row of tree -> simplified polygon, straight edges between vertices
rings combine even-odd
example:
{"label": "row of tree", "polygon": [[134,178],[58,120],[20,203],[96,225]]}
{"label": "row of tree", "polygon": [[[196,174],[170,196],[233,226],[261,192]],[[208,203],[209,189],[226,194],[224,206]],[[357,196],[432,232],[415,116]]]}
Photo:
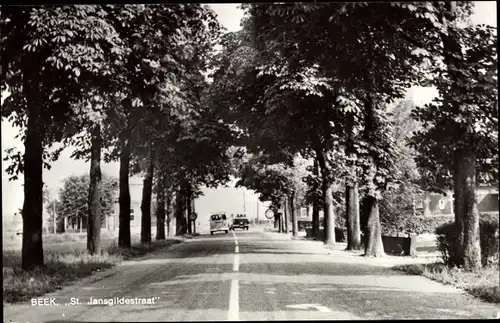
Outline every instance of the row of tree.
{"label": "row of tree", "polygon": [[158,200],[158,238],[164,238],[165,213],[172,212],[177,216],[177,235],[189,229],[184,213],[198,193],[199,184],[216,185],[227,180],[229,166],[227,148],[233,138],[228,127],[220,121],[214,107],[205,75],[215,42],[222,31],[213,12],[200,4],[149,5],[122,5],[7,6],[1,8],[1,33],[2,93],[8,90],[11,94],[2,104],[2,116],[23,130],[20,135],[24,143],[24,155],[14,149],[9,150],[6,159],[11,161],[8,171],[14,180],[20,172],[24,175],[22,267],[27,270],[43,265],[42,222],[43,186],[42,173],[67,145],[76,147],[72,157],[86,159],[90,165],[87,209],[88,227],[88,249],[90,253],[99,253],[103,187],[100,162],[119,161],[119,247],[131,247],[129,175],[144,175],[141,242],[151,242],[151,197],[154,190]]}
{"label": "row of tree", "polygon": [[[344,184],[349,249],[361,249],[360,229],[364,227],[366,256],[380,256],[384,254],[381,236],[380,206],[385,192],[401,187],[401,172],[410,171],[400,168],[407,146],[397,143],[398,136],[410,135],[424,190],[445,184],[453,185],[455,196],[455,221],[461,234],[460,250],[465,268],[470,269],[480,266],[479,219],[475,190],[479,181],[497,180],[496,165],[498,137],[497,132],[498,124],[496,54],[496,29],[489,26],[470,24],[473,2],[443,2],[388,3],[272,4],[246,4],[242,30],[223,36],[223,52],[215,60],[214,89],[228,122],[237,124],[246,138],[246,146],[253,155],[265,156],[267,165],[278,164],[289,170],[298,155],[315,160],[311,171],[320,173],[321,181],[311,181],[312,197],[320,185],[325,221],[325,244],[335,242],[334,186]],[[394,102],[404,98],[408,88],[415,85],[434,86],[440,94],[431,104],[415,108],[410,117],[418,123],[414,137],[393,122],[401,106],[394,108]],[[278,190],[282,196],[288,196],[296,187],[283,179],[292,179],[272,168],[256,172],[248,165],[242,172],[244,177],[261,177],[259,186],[269,195]],[[315,232],[318,227],[317,212],[313,218]],[[360,226],[360,205],[365,216]]]}
{"label": "row of tree", "polygon": [[[412,140],[423,188],[453,183],[456,221],[462,234],[461,252],[467,269],[480,266],[477,201],[474,192],[477,183],[495,175],[497,148],[496,36],[494,28],[469,24],[473,2],[440,2],[409,3],[245,4],[241,31],[223,34],[213,12],[197,4],[168,5],[1,7],[2,91],[8,89],[11,94],[2,105],[2,116],[25,130],[20,134],[25,144],[24,154],[9,150],[11,176],[24,172],[25,202],[23,208],[23,268],[29,269],[43,264],[42,229],[42,169],[58,156],[60,149],[49,149],[55,143],[77,146],[74,157],[91,161],[88,203],[88,248],[91,253],[99,252],[100,197],[102,193],[101,159],[120,161],[119,192],[119,246],[130,247],[130,198],[128,178],[132,174],[144,175],[141,241],[151,242],[150,211],[152,191],[156,191],[160,223],[169,209],[176,218],[178,235],[191,228],[185,214],[191,211],[191,200],[199,194],[200,185],[215,186],[228,180],[233,165],[238,164],[242,185],[254,188],[277,207],[285,203],[295,209],[300,198],[314,205],[314,231],[319,230],[319,204],[324,210],[325,244],[335,242],[336,203],[346,204],[349,249],[361,249],[361,229],[365,235],[366,256],[383,256],[379,208],[385,193],[400,186],[402,173],[411,168],[411,160],[404,163],[406,146],[395,140],[407,131],[394,122],[400,109],[392,105],[413,85],[433,85],[441,95],[431,104],[414,110],[410,116],[420,124]],[[242,156],[227,148],[233,145],[246,147],[249,161],[230,160]],[[335,196],[341,186],[345,192],[345,202]],[[208,82],[205,71],[212,71],[213,82]],[[222,49],[214,53],[217,43]]]}

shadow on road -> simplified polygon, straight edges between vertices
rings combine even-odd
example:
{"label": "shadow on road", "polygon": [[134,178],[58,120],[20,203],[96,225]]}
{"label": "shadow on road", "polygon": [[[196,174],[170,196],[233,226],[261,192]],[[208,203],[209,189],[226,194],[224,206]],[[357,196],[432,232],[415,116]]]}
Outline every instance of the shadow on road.
{"label": "shadow on road", "polygon": [[[306,244],[297,241],[268,239],[247,233],[237,234],[238,246],[234,240],[234,236],[200,236],[180,245],[151,254],[139,261],[129,261],[109,280],[78,288],[78,295],[83,301],[91,297],[159,297],[158,303],[151,306],[90,306],[84,315],[76,313],[65,320],[60,320],[55,316],[47,317],[51,323],[100,321],[99,315],[113,319],[132,321],[146,318],[150,321],[171,321],[226,320],[232,283],[237,280],[240,317],[252,320],[294,318],[315,319],[325,319],[325,315],[330,314],[329,319],[368,319],[473,318],[488,317],[483,314],[494,310],[489,308],[480,310],[480,303],[467,298],[459,291],[418,276],[410,276],[386,267],[368,264],[362,259],[358,261],[351,256],[345,256]],[[332,311],[327,313],[315,310],[298,310],[292,306],[302,306],[317,304]],[[76,289],[70,289],[58,295],[61,299],[73,296]]]}

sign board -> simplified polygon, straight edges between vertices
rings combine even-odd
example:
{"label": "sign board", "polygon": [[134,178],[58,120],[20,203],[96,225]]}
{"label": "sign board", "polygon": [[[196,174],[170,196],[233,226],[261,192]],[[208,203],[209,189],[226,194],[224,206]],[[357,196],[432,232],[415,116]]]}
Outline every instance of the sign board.
{"label": "sign board", "polygon": [[193,221],[197,219],[197,214],[193,212],[194,213],[192,213],[189,215],[189,219]]}
{"label": "sign board", "polygon": [[268,219],[273,219],[274,217],[274,211],[272,209],[268,209],[267,211],[266,209],[265,216]]}

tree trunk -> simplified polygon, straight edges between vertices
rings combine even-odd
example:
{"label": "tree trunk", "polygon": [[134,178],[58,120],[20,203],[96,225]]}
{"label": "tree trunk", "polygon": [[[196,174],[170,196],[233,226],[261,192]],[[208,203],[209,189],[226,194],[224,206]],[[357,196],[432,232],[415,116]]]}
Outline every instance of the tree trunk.
{"label": "tree trunk", "polygon": [[463,197],[464,203],[463,208],[463,254],[463,260],[464,268],[467,272],[481,267],[481,255],[479,229],[479,215],[476,191],[476,162],[477,158],[476,153],[472,147],[468,149],[464,149],[461,158],[464,160],[460,163],[466,166],[460,170],[464,172],[462,178],[464,181],[461,186],[463,187]]}
{"label": "tree trunk", "polygon": [[152,193],[152,189],[154,170],[154,150],[153,143],[150,143],[150,149],[148,161],[148,166],[145,177],[143,182],[143,186],[141,208],[141,243],[147,244],[151,244],[151,211]]}
{"label": "tree trunk", "polygon": [[331,245],[335,243],[335,217],[333,199],[333,182],[330,177],[330,171],[324,152],[318,150],[318,162],[320,166],[322,174],[322,189],[324,205],[323,207],[324,213],[324,245]]}
{"label": "tree trunk", "polygon": [[192,190],[190,186],[188,186],[187,189],[186,196],[187,222],[188,229],[188,233],[191,234],[193,233],[192,226],[193,225],[193,221],[191,221],[190,216],[192,212]]}
{"label": "tree trunk", "polygon": [[101,204],[102,181],[102,177],[100,165],[101,157],[101,128],[99,124],[97,124],[92,131],[91,136],[91,154],[90,177],[90,182],[88,202],[88,214],[87,237],[87,248],[89,253],[93,255],[96,254],[100,254],[100,235],[102,223]]}
{"label": "tree trunk", "polygon": [[465,176],[467,174],[463,171],[468,167],[463,163],[467,160],[461,156],[463,152],[460,150],[455,151],[454,166],[454,178],[453,182],[454,200],[453,205],[457,239],[458,240],[455,246],[456,249],[454,250],[455,258],[453,261],[458,267],[464,267],[464,231],[465,201],[465,187],[466,181]]}
{"label": "tree trunk", "polygon": [[287,233],[289,232],[288,228],[289,216],[289,203],[288,198],[289,197],[285,196],[284,201],[284,232]]}
{"label": "tree trunk", "polygon": [[318,205],[317,204],[313,204],[312,209],[312,224],[313,236],[317,239],[319,238],[320,226],[320,210]]}
{"label": "tree trunk", "polygon": [[176,193],[175,214],[176,222],[176,234],[177,236],[185,234],[187,232],[186,223],[184,213],[184,203],[185,195],[183,189],[179,188],[177,192]]}
{"label": "tree trunk", "polygon": [[163,192],[158,192],[157,199],[158,207],[156,210],[156,240],[165,240],[165,193]]}
{"label": "tree trunk", "polygon": [[24,200],[22,212],[23,222],[22,255],[22,268],[25,270],[30,270],[44,265],[42,234],[43,221],[42,217],[43,211],[43,182],[42,178],[43,168],[43,124],[41,118],[41,105],[42,101],[39,94],[37,77],[33,80],[26,69],[23,73],[23,88],[28,105],[26,137],[24,142],[25,148],[25,152],[23,157],[24,175]]}
{"label": "tree trunk", "polygon": [[381,228],[379,218],[379,208],[378,201],[375,197],[367,196],[365,201],[368,213],[367,216],[367,234],[365,238],[365,256],[370,257],[380,257],[385,255],[381,234]]}
{"label": "tree trunk", "polygon": [[[369,187],[365,200],[367,209],[366,234],[364,243],[365,247],[365,256],[369,256],[380,257],[385,255],[382,241],[380,220],[379,213],[379,203],[377,199],[377,194],[379,189],[374,181],[378,168],[373,151],[368,157],[368,177],[366,181]],[[379,130],[379,122],[377,117],[376,104],[375,98],[371,92],[373,88],[373,80],[368,74],[368,82],[367,97],[364,102],[365,106],[365,128],[364,136],[367,143],[374,145],[374,139],[376,134]]]}
{"label": "tree trunk", "polygon": [[[481,254],[479,238],[479,214],[477,205],[476,186],[476,176],[475,172],[476,158],[475,146],[473,133],[469,130],[473,125],[470,120],[466,127],[460,127],[463,129],[457,129],[457,133],[461,134],[467,147],[459,150],[455,157],[454,174],[454,184],[455,200],[454,204],[455,222],[458,227],[459,250],[457,250],[457,265],[463,264],[466,271],[481,267]],[[452,28],[448,28],[449,22],[455,20],[457,16],[456,11],[456,1],[450,1],[441,16],[442,24],[447,27],[445,32],[440,34],[443,44],[443,51],[444,61],[448,68],[448,72],[451,79],[451,93],[461,90],[460,80],[464,77],[460,74],[461,68],[465,62],[462,51],[462,47],[459,41],[459,36]],[[448,108],[457,115],[461,114],[460,107],[460,103],[452,100],[444,100],[450,105]]]}
{"label": "tree trunk", "polygon": [[360,250],[362,247],[360,225],[359,198],[358,181],[356,167],[356,161],[357,153],[354,145],[355,141],[354,126],[354,115],[350,114],[347,118],[347,138],[346,153],[349,158],[347,168],[348,166],[349,174],[345,177],[346,185],[346,196],[345,200],[346,204],[347,246],[347,250]]}
{"label": "tree trunk", "polygon": [[156,215],[157,219],[156,228],[156,240],[165,240],[166,236],[165,235],[165,220],[166,216],[165,209],[165,189],[162,178],[163,176],[160,174],[158,174],[159,179],[158,180],[156,197],[157,195],[157,206]]}
{"label": "tree trunk", "polygon": [[173,211],[172,213],[173,192],[171,192],[168,188],[166,195],[166,208],[167,212],[166,216],[167,236],[170,237],[172,236],[171,227],[172,227]]}
{"label": "tree trunk", "polygon": [[346,204],[347,226],[347,250],[361,250],[362,248],[361,238],[360,223],[359,200],[358,189],[358,183],[352,184],[346,184]]}
{"label": "tree trunk", "polygon": [[[313,236],[317,239],[319,238],[320,224],[320,218],[319,214],[320,206],[315,200],[312,207],[313,207],[312,214],[312,226]],[[319,175],[319,166],[317,157],[315,158],[314,159],[314,164],[313,173],[317,178]],[[316,186],[315,189],[316,191]]]}
{"label": "tree trunk", "polygon": [[122,142],[122,148],[120,156],[119,186],[119,232],[118,243],[119,247],[127,248],[131,248],[130,214],[131,206],[131,201],[129,187],[129,178],[130,156],[130,149],[129,134],[128,132]]}
{"label": "tree trunk", "polygon": [[324,245],[330,245],[335,243],[335,217],[333,201],[333,184],[326,182],[323,192],[323,197],[325,201],[324,204],[324,233],[325,231],[324,240]]}
{"label": "tree trunk", "polygon": [[279,229],[279,215],[277,212],[274,216],[274,229]]}
{"label": "tree trunk", "polygon": [[298,226],[297,215],[295,205],[295,192],[292,192],[290,198],[290,211],[292,223],[292,233],[293,237],[297,237],[298,235]]}
{"label": "tree trunk", "polygon": [[278,229],[279,233],[282,233],[283,231],[283,216],[282,212],[279,212],[279,211],[281,208],[281,206],[279,206],[278,209]]}

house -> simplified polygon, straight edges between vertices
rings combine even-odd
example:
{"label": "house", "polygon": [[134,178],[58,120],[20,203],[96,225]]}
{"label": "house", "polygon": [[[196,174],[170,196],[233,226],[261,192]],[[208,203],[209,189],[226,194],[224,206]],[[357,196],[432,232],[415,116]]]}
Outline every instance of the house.
{"label": "house", "polygon": [[[130,227],[132,232],[140,231],[141,225],[141,208],[142,198],[143,178],[136,176],[129,178],[129,187],[131,203],[130,204]],[[119,189],[116,192],[115,202],[111,214],[107,215],[105,225],[106,230],[118,230],[119,226]],[[156,225],[154,216],[154,212],[152,212],[152,225]]]}
{"label": "house", "polygon": [[[454,214],[453,208],[454,198],[454,194],[452,189],[447,189],[440,192],[426,192],[423,199],[415,202],[415,209],[416,213],[423,213],[424,216],[453,216]],[[498,186],[488,185],[490,186],[479,186],[476,191],[477,195],[479,213],[483,214],[488,213],[499,213],[499,193]]]}
{"label": "house", "polygon": [[[142,192],[143,180],[139,177],[129,177],[129,187],[131,202],[130,217],[131,223],[130,221],[131,232],[140,231],[141,223],[141,212],[140,208],[142,199]],[[112,207],[112,211],[108,214],[106,214],[101,227],[102,230],[117,231],[119,228],[119,190],[116,189],[114,203]],[[66,231],[74,231],[78,232],[80,227],[76,219],[65,219],[65,225]],[[83,232],[87,230],[87,223],[86,219],[81,219],[83,220],[81,224]],[[43,217],[50,218],[44,206],[44,211],[47,215]],[[152,224],[155,224],[153,215],[152,217]],[[48,227],[48,219],[44,225]]]}

